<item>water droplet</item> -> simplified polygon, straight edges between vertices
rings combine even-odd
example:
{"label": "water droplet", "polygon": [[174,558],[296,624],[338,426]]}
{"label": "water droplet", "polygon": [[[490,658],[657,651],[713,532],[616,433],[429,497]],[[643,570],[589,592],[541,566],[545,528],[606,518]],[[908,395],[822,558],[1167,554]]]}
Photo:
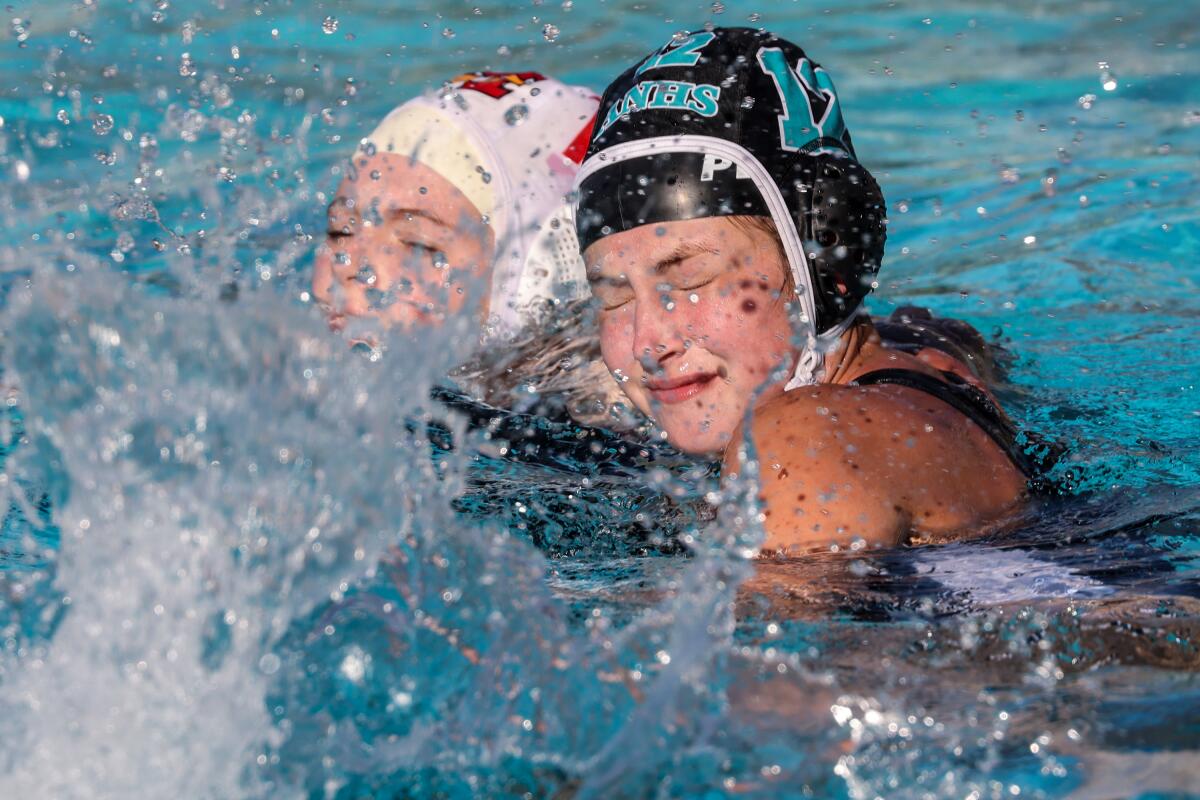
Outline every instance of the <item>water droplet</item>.
{"label": "water droplet", "polygon": [[543,38],[548,42],[552,42],[556,41],[560,34],[560,29],[556,26],[550,23],[544,25],[542,32]]}
{"label": "water droplet", "polygon": [[713,2],[711,6],[711,13],[716,16],[725,12],[726,8],[724,4],[720,2]]}
{"label": "water droplet", "polygon": [[455,38],[456,34],[454,30],[449,27],[444,27],[441,33],[442,37],[446,39],[451,39]]}
{"label": "water droplet", "polygon": [[392,288],[385,292],[375,288],[368,288],[364,294],[370,309],[374,311],[380,311],[385,310],[393,305],[397,302],[396,291],[396,286],[394,283]]}
{"label": "water droplet", "polygon": [[144,159],[151,160],[157,157],[159,151],[157,139],[151,134],[142,134],[139,139],[139,149]]}
{"label": "water droplet", "polygon": [[31,172],[30,166],[24,161],[19,159],[14,162],[14,173],[18,182],[25,182],[29,179]]}
{"label": "water droplet", "polygon": [[346,678],[355,683],[361,682],[366,672],[368,659],[360,648],[354,647],[347,654],[342,661],[339,670]]}
{"label": "water droplet", "polygon": [[373,286],[377,281],[377,276],[373,269],[369,266],[364,266],[356,273],[355,277],[357,281],[368,286]]}
{"label": "water droplet", "polygon": [[1085,110],[1090,110],[1093,106],[1097,98],[1096,94],[1088,93],[1079,97],[1077,102],[1080,107]]}
{"label": "water droplet", "polygon": [[69,112],[65,109],[59,109],[56,114],[56,118],[60,123],[65,124],[70,124],[70,119]]}
{"label": "water droplet", "polygon": [[99,136],[107,136],[112,130],[114,126],[114,120],[112,116],[108,114],[96,114],[93,119],[93,132]]}
{"label": "water droplet", "polygon": [[504,115],[505,122],[510,126],[518,126],[525,122],[529,115],[529,107],[522,103],[519,103],[507,109]]}
{"label": "water droplet", "polygon": [[189,52],[185,52],[181,54],[179,70],[180,77],[190,77],[196,75],[196,69]]}
{"label": "water droplet", "polygon": [[1097,63],[1100,72],[1100,79],[1102,88],[1106,91],[1114,91],[1118,86],[1116,75],[1111,70],[1107,61],[1101,61]]}
{"label": "water droplet", "polygon": [[326,16],[323,21],[322,25],[322,29],[325,34],[328,35],[335,33],[338,29],[339,25],[337,18],[330,16]]}

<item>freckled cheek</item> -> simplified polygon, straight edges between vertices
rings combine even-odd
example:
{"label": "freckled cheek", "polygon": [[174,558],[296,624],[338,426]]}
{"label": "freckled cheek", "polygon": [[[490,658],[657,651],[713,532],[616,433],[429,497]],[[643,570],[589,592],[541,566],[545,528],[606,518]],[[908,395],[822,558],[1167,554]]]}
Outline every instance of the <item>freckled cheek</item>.
{"label": "freckled cheek", "polygon": [[603,312],[600,316],[599,329],[601,353],[603,359],[610,370],[621,369],[628,374],[630,365],[634,362],[633,351],[634,328],[632,315],[622,310],[612,312]]}
{"label": "freckled cheek", "polygon": [[333,276],[333,253],[327,246],[323,245],[318,250],[315,257],[312,281],[312,289],[315,296],[322,301],[326,301],[332,288]]}

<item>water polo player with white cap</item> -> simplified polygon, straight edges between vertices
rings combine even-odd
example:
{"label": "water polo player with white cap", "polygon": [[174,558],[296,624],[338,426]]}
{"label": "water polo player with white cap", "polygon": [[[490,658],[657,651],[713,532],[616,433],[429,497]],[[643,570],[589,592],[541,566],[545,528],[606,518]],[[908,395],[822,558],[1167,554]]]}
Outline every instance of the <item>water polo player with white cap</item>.
{"label": "water polo player with white cap", "polygon": [[530,72],[514,73],[470,73],[455,78],[440,91],[419,96],[394,109],[360,145],[329,209],[328,238],[317,254],[313,282],[314,296],[328,309],[335,328],[344,325],[348,317],[376,317],[391,325],[435,324],[467,305],[472,287],[486,287],[485,296],[477,298],[486,337],[509,336],[543,305],[570,296],[582,280],[577,244],[564,203],[585,150],[598,100],[593,92]]}
{"label": "water polo player with white cap", "polygon": [[592,290],[598,303],[602,357],[634,405],[657,422],[667,440],[686,452],[723,456],[725,478],[744,470],[744,454],[756,454],[768,549],[847,547],[855,542],[888,545],[918,538],[964,535],[1006,511],[1025,494],[1035,471],[1011,424],[985,392],[913,355],[885,347],[860,302],[871,289],[883,255],[886,209],[878,184],[856,157],[831,77],[794,44],[762,30],[718,28],[675,37],[627,71],[606,89],[579,181],[576,223]]}

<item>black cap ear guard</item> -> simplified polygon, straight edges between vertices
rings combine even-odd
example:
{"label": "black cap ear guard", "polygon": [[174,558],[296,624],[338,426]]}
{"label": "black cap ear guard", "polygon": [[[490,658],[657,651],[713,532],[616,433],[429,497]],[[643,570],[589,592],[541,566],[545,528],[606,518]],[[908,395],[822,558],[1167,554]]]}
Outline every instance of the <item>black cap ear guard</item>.
{"label": "black cap ear guard", "polygon": [[817,313],[816,329],[819,333],[836,326],[859,307],[861,301],[872,289],[882,261],[886,239],[886,204],[879,185],[867,169],[853,159],[833,154],[796,156],[791,171],[797,207],[793,209],[794,219],[815,285],[813,294]]}

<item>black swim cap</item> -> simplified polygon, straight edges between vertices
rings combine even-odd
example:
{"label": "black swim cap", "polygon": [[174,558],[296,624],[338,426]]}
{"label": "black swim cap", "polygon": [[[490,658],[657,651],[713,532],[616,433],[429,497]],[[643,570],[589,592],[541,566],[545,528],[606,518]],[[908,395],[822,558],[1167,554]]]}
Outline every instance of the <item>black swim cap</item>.
{"label": "black swim cap", "polygon": [[768,215],[776,224],[795,279],[801,315],[813,335],[838,333],[871,289],[882,258],[885,239],[885,204],[877,182],[857,160],[831,78],[800,47],[770,33],[746,28],[716,28],[677,36],[614,81],[604,93],[586,159],[578,179],[577,229],[582,250],[604,236],[649,224],[717,216]]}

